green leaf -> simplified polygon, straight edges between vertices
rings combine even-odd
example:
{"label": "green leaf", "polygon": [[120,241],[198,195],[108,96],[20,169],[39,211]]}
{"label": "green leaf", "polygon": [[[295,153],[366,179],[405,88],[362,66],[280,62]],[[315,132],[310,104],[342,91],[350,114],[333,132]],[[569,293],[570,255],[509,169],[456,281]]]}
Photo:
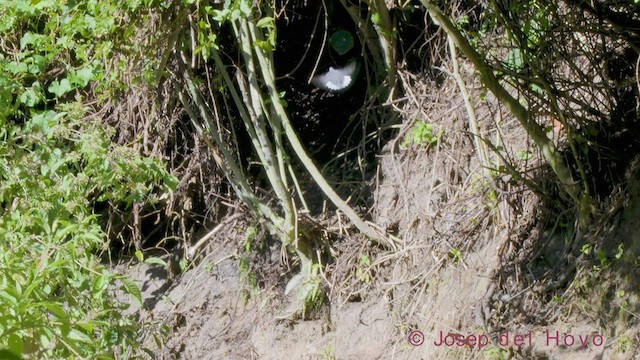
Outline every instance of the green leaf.
{"label": "green leaf", "polygon": [[509,51],[506,58],[505,65],[508,69],[519,72],[523,69],[523,65],[524,61],[523,54],[519,48],[514,48]]}
{"label": "green leaf", "polygon": [[76,231],[78,229],[79,225],[75,223],[72,223],[61,230],[57,231],[55,235],[56,241],[62,241],[69,234]]}
{"label": "green leaf", "polygon": [[263,17],[265,18],[261,18],[256,24],[257,27],[262,28],[274,28],[275,26],[275,21],[273,17]]}
{"label": "green leaf", "polygon": [[27,73],[28,71],[28,66],[25,62],[20,62],[12,61],[5,66],[5,69],[9,71],[14,75],[22,73]]}
{"label": "green leaf", "polygon": [[230,18],[231,13],[231,9],[224,9],[222,10],[213,10],[212,13],[212,17],[215,21],[219,23],[223,23],[225,21]]}
{"label": "green leaf", "polygon": [[23,50],[29,45],[36,45],[36,48],[40,40],[44,38],[44,36],[40,34],[35,34],[31,32],[26,32],[22,37],[20,40],[20,49]]}
{"label": "green leaf", "polygon": [[330,46],[340,55],[344,55],[350,51],[354,46],[354,40],[352,35],[348,32],[343,30],[339,30],[334,33],[331,37],[329,41]]}
{"label": "green leaf", "polygon": [[168,267],[168,264],[163,260],[157,257],[150,257],[146,259],[145,258],[144,263],[151,265],[160,265],[166,268]]}
{"label": "green leaf", "polygon": [[246,0],[241,0],[240,3],[240,9],[241,13],[247,16],[251,15],[251,9],[250,2]]}
{"label": "green leaf", "polygon": [[59,319],[64,320],[68,319],[68,317],[67,313],[63,307],[59,304],[54,302],[42,302],[44,303],[40,303],[40,304],[52,313]]}
{"label": "green leaf", "polygon": [[103,271],[103,273],[99,276],[97,276],[94,280],[92,290],[92,294],[95,298],[106,290],[111,280],[112,276],[107,272]]}
{"label": "green leaf", "polygon": [[31,123],[32,128],[39,130],[46,134],[50,133],[51,129],[57,125],[58,125],[59,121],[61,117],[59,115],[64,113],[58,113],[52,110],[47,111],[38,113],[33,116]]}
{"label": "green leaf", "polygon": [[120,288],[123,290],[128,294],[132,296],[136,303],[139,307],[142,307],[142,296],[140,288],[131,280],[128,278],[124,277],[120,277],[119,279],[122,283],[124,285]]}
{"label": "green leaf", "polygon": [[46,66],[46,60],[44,56],[38,55],[33,55],[32,57],[28,57],[24,59],[25,63],[29,64],[28,68],[28,72],[32,74],[39,74],[43,72]]}
{"label": "green leaf", "polygon": [[[40,334],[35,336],[39,337],[40,343],[42,347],[47,348],[49,347],[55,336],[51,328],[43,328],[40,333]],[[65,324],[63,327],[65,334],[68,330],[68,326]],[[75,348],[75,344],[68,344],[71,346]]]}
{"label": "green leaf", "polygon": [[94,70],[91,68],[85,67],[77,71],[71,73],[69,77],[72,84],[77,85],[82,88],[88,86],[89,82],[95,79]]}
{"label": "green leaf", "polygon": [[379,25],[381,22],[381,16],[379,12],[374,12],[376,13],[372,13],[371,17],[370,17],[372,24],[377,25]]}
{"label": "green leaf", "polygon": [[40,102],[40,99],[37,92],[32,88],[27,88],[19,97],[19,102],[29,107],[33,107]]}
{"label": "green leaf", "polygon": [[93,341],[88,335],[76,329],[71,329],[71,330],[68,335],[68,338],[75,341],[87,343],[92,343]]}
{"label": "green leaf", "polygon": [[525,149],[521,149],[517,151],[515,155],[516,159],[522,161],[527,161],[531,159],[533,155],[531,152]]}
{"label": "green leaf", "polygon": [[[0,359],[7,360],[22,360],[22,358],[15,353],[7,349],[4,349],[0,350]],[[22,351],[18,352],[21,353],[22,353]]]}
{"label": "green leaf", "polygon": [[468,15],[463,15],[458,18],[455,23],[457,28],[462,30],[468,27],[470,23],[470,19]]}
{"label": "green leaf", "polygon": [[91,242],[100,243],[104,241],[104,239],[93,233],[89,232],[85,233],[84,233],[81,238],[87,240],[88,240]]}
{"label": "green leaf", "polygon": [[4,299],[8,302],[15,307],[16,305],[17,307],[18,303],[17,297],[10,293],[6,291],[0,291],[0,299]]}
{"label": "green leaf", "polygon": [[32,3],[36,9],[40,10],[49,8],[54,7],[55,3],[53,0],[44,0],[42,1],[32,1]]}
{"label": "green leaf", "polygon": [[256,41],[255,40],[254,45],[259,47],[264,50],[264,51],[269,52],[274,50],[274,48],[270,42],[266,41]]}
{"label": "green leaf", "polygon": [[67,78],[65,78],[60,81],[54,80],[51,84],[48,89],[49,92],[53,93],[57,96],[55,97],[60,97],[66,93],[72,90],[71,84]]}
{"label": "green leaf", "polygon": [[[8,350],[6,351],[9,351],[13,353],[22,354],[24,351],[24,342],[22,338],[18,335],[15,333],[13,333],[8,336]],[[1,359],[6,359],[3,355]],[[20,359],[20,356],[16,358]]]}
{"label": "green leaf", "polygon": [[188,265],[188,261],[184,258],[179,261],[179,267],[181,272],[185,272]]}
{"label": "green leaf", "polygon": [[72,38],[66,35],[62,36],[60,36],[56,41],[56,45],[59,45],[67,49],[71,49],[75,44],[75,43]]}

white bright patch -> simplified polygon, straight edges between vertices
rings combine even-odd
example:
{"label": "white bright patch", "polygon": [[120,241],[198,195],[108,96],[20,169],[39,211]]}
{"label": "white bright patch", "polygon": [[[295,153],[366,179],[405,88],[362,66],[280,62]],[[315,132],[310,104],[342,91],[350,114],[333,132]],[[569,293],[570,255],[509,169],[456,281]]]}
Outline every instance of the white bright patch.
{"label": "white bright patch", "polygon": [[344,67],[338,68],[330,67],[328,71],[322,74],[317,75],[312,78],[311,83],[322,90],[333,92],[340,92],[345,90],[352,85],[353,77],[357,67],[357,60],[353,60]]}

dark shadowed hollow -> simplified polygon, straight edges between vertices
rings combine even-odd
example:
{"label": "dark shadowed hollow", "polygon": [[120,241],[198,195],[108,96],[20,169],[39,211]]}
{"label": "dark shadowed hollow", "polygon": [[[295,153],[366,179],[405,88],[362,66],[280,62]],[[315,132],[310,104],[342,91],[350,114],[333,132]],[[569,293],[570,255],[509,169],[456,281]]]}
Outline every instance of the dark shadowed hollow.
{"label": "dark shadowed hollow", "polygon": [[[303,142],[318,163],[324,164],[333,158],[336,151],[345,146],[346,139],[351,132],[355,132],[361,136],[358,119],[355,115],[366,101],[367,85],[363,71],[354,85],[348,91],[338,94],[330,93],[316,88],[309,83],[312,76],[326,70],[331,66],[340,66],[353,57],[359,57],[362,51],[362,47],[357,38],[354,23],[344,9],[336,2],[326,2],[326,9],[318,2],[299,1],[285,8],[285,14],[278,19],[277,24],[279,37],[274,59],[278,88],[284,95],[289,115]],[[354,35],[355,44],[347,54],[339,55],[326,43],[333,32],[344,29]],[[358,143],[357,136],[350,141]]]}

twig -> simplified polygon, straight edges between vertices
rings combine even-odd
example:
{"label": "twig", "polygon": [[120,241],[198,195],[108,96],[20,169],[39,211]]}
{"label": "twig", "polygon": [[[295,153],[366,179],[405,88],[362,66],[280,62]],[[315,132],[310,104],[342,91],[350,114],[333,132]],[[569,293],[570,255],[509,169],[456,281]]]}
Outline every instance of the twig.
{"label": "twig", "polygon": [[451,55],[451,59],[453,67],[453,72],[451,75],[455,78],[463,98],[469,119],[469,126],[471,131],[478,156],[485,176],[487,180],[491,180],[490,161],[489,162],[488,150],[484,144],[480,139],[484,139],[480,130],[473,105],[471,102],[471,98],[464,81],[460,73],[459,64],[457,58],[455,44],[452,37],[448,35],[448,42]]}
{"label": "twig", "polygon": [[193,259],[193,255],[200,250],[200,248],[207,244],[210,239],[227,224],[241,217],[243,215],[240,213],[236,213],[224,219],[213,229],[204,236],[194,245],[188,249],[187,254],[187,260]]}

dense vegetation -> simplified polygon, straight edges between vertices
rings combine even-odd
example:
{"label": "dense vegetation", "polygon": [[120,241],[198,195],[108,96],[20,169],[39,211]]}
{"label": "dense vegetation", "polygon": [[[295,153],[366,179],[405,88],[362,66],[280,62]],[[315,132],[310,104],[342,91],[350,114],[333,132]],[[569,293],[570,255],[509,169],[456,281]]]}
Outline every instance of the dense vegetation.
{"label": "dense vegetation", "polygon": [[2,45],[0,61],[0,309],[0,346],[14,353],[39,358],[113,357],[114,353],[130,354],[136,343],[136,319],[121,316],[122,305],[114,300],[109,287],[120,286],[137,301],[141,302],[139,289],[126,278],[111,273],[101,262],[98,254],[108,249],[109,243],[101,224],[105,222],[94,211],[100,203],[112,203],[124,210],[144,200],[153,189],[169,189],[175,182],[159,160],[140,155],[130,147],[117,145],[112,140],[115,131],[96,116],[106,97],[111,96],[119,75],[117,70],[106,71],[109,60],[120,47],[132,26],[121,24],[141,11],[140,4],[98,1],[69,4],[65,1],[13,1],[2,3],[0,26]]}
{"label": "dense vegetation", "polygon": [[[305,185],[317,190],[376,246],[392,249],[398,240],[365,221],[356,206],[367,205],[367,200],[346,202],[369,174],[364,163],[373,161],[361,152],[378,151],[363,135],[356,157],[344,156],[344,165],[319,164],[301,139],[301,128],[291,119],[288,94],[279,91],[278,46],[296,35],[278,32],[285,22],[282,2],[224,1],[109,1],[0,1],[0,349],[37,358],[110,358],[138,354],[139,325],[133,317],[124,317],[112,291],[119,287],[140,303],[140,291],[127,278],[111,273],[105,265],[113,249],[134,252],[172,240],[188,248],[197,229],[223,213],[221,203],[208,198],[219,192],[239,200],[243,208],[284,245],[286,255],[296,257],[298,273],[290,282],[286,291],[298,291],[303,311],[322,300],[319,277],[323,270],[322,243],[331,240],[318,235],[315,207],[305,196]],[[581,232],[594,214],[600,196],[608,192],[636,152],[638,75],[635,63],[640,47],[638,1],[437,1],[406,2],[390,8],[384,0],[367,0],[356,5],[346,0],[329,2],[325,15],[342,6],[356,32],[359,49],[351,41],[326,40],[338,53],[362,52],[367,106],[378,111],[353,120],[365,133],[378,131],[377,140],[392,134],[383,119],[394,110],[381,105],[395,102],[408,86],[397,73],[402,66],[412,66],[425,73],[443,61],[451,61],[461,90],[466,85],[459,73],[456,51],[469,60],[483,85],[518,121],[557,178],[553,190],[539,188],[532,173],[524,173],[499,144],[484,136],[475,119],[473,104],[466,98],[470,130],[488,182],[505,172],[538,193],[556,198],[558,208],[575,210],[577,220],[570,246],[582,246]],[[420,46],[402,44],[398,34],[411,27],[419,27],[418,45],[430,40],[435,50],[411,64],[411,52]],[[439,141],[428,123],[420,122],[421,130],[413,132],[414,143],[433,143]],[[325,177],[341,174],[353,185],[336,189]],[[599,171],[602,156],[619,162],[618,171]],[[547,135],[557,128],[566,135],[563,143]],[[331,156],[341,158],[346,149],[335,149]],[[344,176],[343,167],[357,167],[361,168]],[[157,216],[152,226],[142,219]],[[196,178],[207,187],[191,186]],[[131,99],[147,98],[131,106]],[[424,22],[422,12],[432,19]]]}

